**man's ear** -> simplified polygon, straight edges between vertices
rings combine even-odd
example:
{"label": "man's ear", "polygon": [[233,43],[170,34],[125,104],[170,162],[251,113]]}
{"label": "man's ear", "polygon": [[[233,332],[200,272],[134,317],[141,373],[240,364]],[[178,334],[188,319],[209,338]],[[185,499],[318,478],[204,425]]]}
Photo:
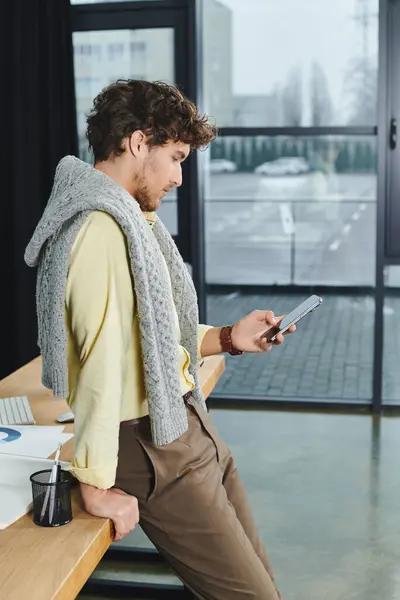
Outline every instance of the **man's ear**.
{"label": "man's ear", "polygon": [[140,156],[145,148],[145,145],[147,148],[146,138],[145,134],[140,130],[138,130],[133,132],[131,136],[127,140],[127,146],[133,156],[136,158]]}

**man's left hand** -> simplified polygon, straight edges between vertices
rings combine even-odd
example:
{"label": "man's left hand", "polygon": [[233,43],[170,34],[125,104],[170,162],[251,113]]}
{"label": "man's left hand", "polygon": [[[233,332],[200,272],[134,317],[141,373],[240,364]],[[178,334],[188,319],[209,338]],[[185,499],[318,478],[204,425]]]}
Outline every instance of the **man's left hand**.
{"label": "man's left hand", "polygon": [[295,325],[291,326],[289,330],[283,334],[278,334],[276,341],[272,343],[268,342],[265,336],[268,331],[272,328],[278,326],[284,316],[275,317],[273,311],[267,311],[255,310],[243,318],[233,327],[232,334],[232,342],[235,348],[240,351],[252,353],[256,353],[267,352],[271,349],[273,345],[281,345],[284,341],[284,336],[295,331]]}

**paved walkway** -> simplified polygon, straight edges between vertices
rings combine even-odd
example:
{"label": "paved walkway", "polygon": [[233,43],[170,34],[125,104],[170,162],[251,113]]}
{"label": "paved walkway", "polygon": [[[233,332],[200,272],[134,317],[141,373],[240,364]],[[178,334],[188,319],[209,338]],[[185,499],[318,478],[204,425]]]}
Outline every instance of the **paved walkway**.
{"label": "paved walkway", "polygon": [[[372,398],[373,356],[374,301],[371,297],[359,297],[339,295],[325,296],[323,305],[301,322],[295,335],[286,339],[285,344],[265,355],[249,355],[241,357],[228,357],[226,371],[214,393],[225,395],[261,396],[316,399],[335,399],[362,400]],[[274,310],[275,314],[287,313],[304,299],[304,295],[294,295],[271,294],[262,296],[233,294],[229,295],[210,295],[208,301],[209,322],[214,325],[233,323],[255,308]],[[400,314],[400,298],[389,298],[385,307],[385,338],[384,400],[400,403],[400,324],[395,314]]]}

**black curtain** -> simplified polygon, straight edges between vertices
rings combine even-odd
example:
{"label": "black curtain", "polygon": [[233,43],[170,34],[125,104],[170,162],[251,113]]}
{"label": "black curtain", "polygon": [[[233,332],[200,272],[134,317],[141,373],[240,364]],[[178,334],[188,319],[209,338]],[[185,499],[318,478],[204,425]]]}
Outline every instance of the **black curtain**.
{"label": "black curtain", "polygon": [[51,187],[56,164],[63,155],[77,153],[75,101],[74,96],[73,55],[69,0],[5,0],[0,9],[0,33],[2,62],[3,66],[0,83],[2,133],[0,142],[1,152],[0,285],[0,342],[1,346],[0,379],[38,355],[35,298],[36,269],[26,267],[23,257],[25,248],[43,212]]}

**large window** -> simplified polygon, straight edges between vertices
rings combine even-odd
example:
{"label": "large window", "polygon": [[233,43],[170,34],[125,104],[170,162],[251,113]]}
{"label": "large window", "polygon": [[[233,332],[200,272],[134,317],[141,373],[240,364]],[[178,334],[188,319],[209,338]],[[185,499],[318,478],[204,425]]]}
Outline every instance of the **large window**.
{"label": "large window", "polygon": [[[298,325],[298,331],[280,347],[275,348],[269,354],[247,355],[240,357],[228,357],[225,372],[217,388],[217,393],[228,398],[269,398],[275,400],[299,400],[303,401],[367,403],[372,394],[373,358],[374,299],[371,294],[354,297],[344,294],[325,294],[323,306]],[[211,294],[208,299],[208,313],[211,324],[234,322],[253,309],[267,308],[274,310],[276,314],[288,313],[304,299],[304,294],[291,294],[279,292],[279,287],[275,292],[244,294]],[[397,371],[392,368],[391,373],[393,384],[390,389],[399,382]],[[389,343],[398,345],[398,331]],[[394,356],[399,356],[392,353],[389,368],[393,367]]]}
{"label": "large window", "polygon": [[[396,210],[385,213],[386,196],[398,197],[391,171],[396,171],[400,148],[388,150],[390,130],[394,147],[398,100],[390,88],[400,89],[397,84],[399,4],[383,0],[279,0],[200,0],[184,2],[149,2],[97,7],[100,1],[72,0],[74,14],[79,16],[74,42],[80,157],[91,160],[84,135],[86,116],[94,97],[101,88],[120,77],[174,80],[194,99],[197,94],[197,80],[202,79],[204,107],[220,129],[220,136],[201,158],[200,186],[195,155],[185,165],[185,183],[179,191],[179,215],[175,196],[166,198],[160,212],[186,261],[196,265],[194,279],[198,290],[201,313],[204,319],[204,282],[207,286],[208,322],[218,324],[232,322],[256,306],[285,313],[313,291],[325,297],[323,307],[299,325],[299,334],[269,356],[245,357],[239,362],[228,358],[227,369],[218,391],[229,396],[348,400],[358,403],[374,401],[374,408],[380,407],[381,320],[385,319],[384,399],[395,403],[399,387],[392,357],[396,336],[390,336],[400,279],[397,266],[387,267],[385,308],[382,314],[383,285],[379,276],[385,264],[395,265],[396,256],[384,256],[384,220],[392,224],[391,243],[396,242]],[[202,62],[195,64],[196,37],[193,22],[190,37],[182,43],[195,14],[194,5],[202,6]],[[203,232],[203,202],[198,202],[200,190],[204,190],[205,227]],[[172,10],[178,17],[172,25],[167,16]],[[298,374],[289,383],[287,373]]]}
{"label": "large window", "polygon": [[214,117],[222,135],[209,148],[205,178],[206,234],[206,280],[209,288],[208,315],[212,323],[233,322],[253,308],[271,308],[279,314],[289,311],[312,290],[324,296],[324,306],[299,325],[298,334],[268,356],[245,356],[240,363],[230,358],[218,391],[223,396],[290,398],[368,402],[372,395],[375,302],[374,298],[376,251],[377,151],[378,0],[308,0],[300,3],[296,0],[247,0],[203,0],[203,70],[205,110]]}
{"label": "large window", "polygon": [[376,146],[374,137],[331,136],[299,137],[223,137],[213,143],[209,153],[206,193],[207,281],[211,283],[265,285],[276,284],[373,286],[375,277],[376,179]]}
{"label": "large window", "polygon": [[[91,163],[92,157],[89,151],[86,136],[86,117],[92,106],[94,97],[106,86],[120,78],[125,79],[163,80],[171,83],[175,80],[174,65],[174,30],[170,28],[160,28],[156,29],[127,29],[73,32],[76,103],[80,158]],[[167,195],[160,210],[160,216],[172,234],[176,236],[178,228],[177,194],[175,189]]]}

